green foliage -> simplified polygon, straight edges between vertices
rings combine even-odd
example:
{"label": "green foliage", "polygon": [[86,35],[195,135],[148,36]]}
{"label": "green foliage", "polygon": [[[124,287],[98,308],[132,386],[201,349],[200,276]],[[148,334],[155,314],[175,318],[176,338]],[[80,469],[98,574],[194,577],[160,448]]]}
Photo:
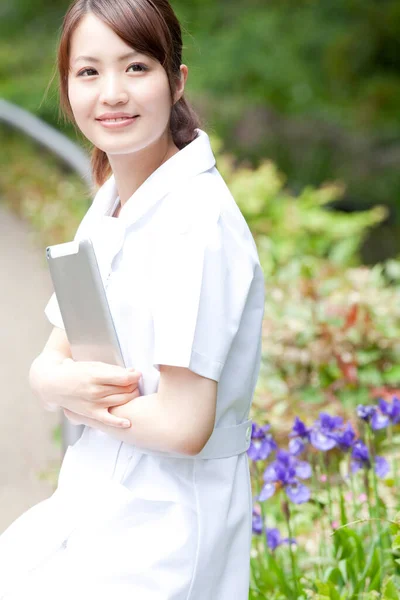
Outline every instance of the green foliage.
{"label": "green foliage", "polygon": [[[342,195],[343,187],[338,184],[325,185],[318,189],[308,186],[296,196],[283,188],[285,180],[272,161],[264,161],[255,169],[235,165],[234,159],[225,154],[218,157],[218,168],[229,183],[230,189],[255,236],[263,234],[271,241],[271,247],[266,248],[263,266],[267,267],[267,260],[271,261],[266,273],[271,274],[295,257],[310,255],[317,258],[328,258],[333,264],[345,266],[355,263],[358,257],[357,252],[369,229],[382,221],[387,214],[386,208],[378,207],[361,213],[345,214],[326,209],[327,205]],[[220,149],[218,142],[214,142],[214,148]]]}
{"label": "green foliage", "polygon": [[46,245],[72,239],[78,225],[90,204],[90,194],[85,185],[77,175],[71,173],[47,152],[34,143],[24,138],[19,134],[9,131],[4,127],[0,127],[0,134],[4,151],[0,165],[0,195],[11,210],[30,221],[36,231],[40,233],[41,238]]}
{"label": "green foliage", "polygon": [[[298,190],[310,183],[317,185],[332,178],[347,182],[346,204],[358,208],[383,202],[399,209],[400,177],[396,167],[398,160],[400,123],[398,109],[400,98],[400,11],[398,1],[392,0],[378,3],[374,0],[330,0],[322,2],[315,0],[271,0],[267,3],[251,0],[245,6],[238,0],[228,3],[218,2],[203,15],[200,9],[200,0],[188,3],[183,0],[176,0],[175,5],[193,34],[186,39],[186,61],[195,67],[191,72],[189,89],[193,89],[193,98],[224,141],[225,147],[241,159],[250,159],[255,166],[262,157],[271,157],[288,176],[291,187]],[[377,242],[374,255],[389,255],[398,244],[398,231],[394,230],[389,240],[386,232],[385,248]]]}
{"label": "green foliage", "polygon": [[[361,213],[343,214],[327,209],[326,205],[342,194],[342,186],[332,185],[315,188],[308,186],[295,197],[284,186],[285,179],[273,163],[264,160],[257,169],[235,166],[232,158],[218,154],[218,165],[256,238],[266,281],[266,297],[263,346],[263,363],[258,391],[258,404],[280,419],[283,411],[289,419],[293,410],[308,411],[308,405],[337,405],[339,412],[367,399],[375,388],[396,387],[400,381],[400,260],[393,260],[370,267],[360,266],[359,249],[368,232],[384,218],[385,211],[381,206]],[[215,151],[220,152],[220,144],[213,139]]]}
{"label": "green foliage", "polygon": [[[333,178],[346,182],[345,202],[357,208],[384,203],[398,208],[400,195],[400,178],[398,164],[400,122],[398,112],[400,100],[399,52],[400,16],[399,2],[392,0],[378,3],[374,0],[283,0],[249,0],[245,6],[241,0],[220,1],[208,0],[171,0],[184,28],[184,61],[191,66],[187,92],[205,119],[206,128],[213,129],[224,141],[224,145],[240,159],[249,159],[255,166],[264,157],[271,157],[287,175],[290,187],[297,192],[309,184],[318,185]],[[46,0],[4,0],[0,23],[0,94],[38,114],[49,122],[65,128],[58,120],[56,83],[52,85],[45,101],[44,94],[54,69],[57,37],[68,0],[57,0],[49,5]],[[391,256],[398,248],[398,229],[393,225],[384,231],[372,249],[370,263],[380,256]]]}
{"label": "green foliage", "polygon": [[[246,7],[238,0],[229,3],[194,0],[189,4],[183,0],[175,0],[173,4],[185,25],[195,36],[195,40],[187,38],[187,61],[196,63],[200,51],[202,58],[200,68],[196,69],[195,88],[201,90],[209,88],[225,100],[227,90],[246,99],[247,103],[260,105],[265,103],[289,114],[308,113],[320,113],[325,118],[327,113],[335,120],[344,120],[347,127],[369,126],[389,123],[398,130],[399,124],[397,107],[400,99],[399,52],[400,10],[398,2],[391,0],[379,4],[373,0],[328,0],[322,3],[315,0],[271,0],[267,3],[254,0],[247,2]],[[214,43],[209,44],[210,34]]]}

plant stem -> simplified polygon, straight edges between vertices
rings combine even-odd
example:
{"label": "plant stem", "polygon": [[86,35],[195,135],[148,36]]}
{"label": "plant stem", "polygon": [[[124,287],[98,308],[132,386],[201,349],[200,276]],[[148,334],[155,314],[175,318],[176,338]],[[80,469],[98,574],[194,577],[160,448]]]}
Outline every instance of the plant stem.
{"label": "plant stem", "polygon": [[[312,472],[312,488],[316,491],[320,489],[320,483],[318,479],[318,466],[314,460]],[[321,559],[326,550],[327,546],[323,539],[323,536],[319,536],[318,551],[318,555]],[[323,568],[320,560],[317,566],[318,579],[322,580],[323,574]],[[322,524],[322,517],[320,521]],[[321,511],[322,515],[323,515],[322,509]]]}
{"label": "plant stem", "polygon": [[382,542],[383,531],[382,530],[382,524],[380,518],[379,496],[378,493],[377,478],[375,470],[375,455],[373,447],[371,431],[369,425],[366,428],[366,437],[368,449],[369,450],[371,467],[370,470],[372,478],[374,498],[374,516],[376,517],[377,539],[381,565],[380,574],[380,588],[382,588],[382,582],[384,575],[384,556]]}
{"label": "plant stem", "polygon": [[[355,498],[356,498],[356,494],[354,476],[352,472],[351,471],[350,460],[351,462],[351,457],[349,457],[349,466],[348,471],[350,480],[350,484],[352,497],[352,501],[353,519],[354,521],[357,517],[357,508]],[[372,536],[372,527],[371,529],[371,538]]]}
{"label": "plant stem", "polygon": [[[328,532],[325,525],[325,519],[323,518],[322,520],[322,529],[324,541],[325,549],[325,554],[327,557],[328,553],[327,551],[328,545],[327,541],[328,537]],[[319,471],[319,478],[321,481],[321,476],[326,474],[322,471],[324,471],[324,467],[323,458],[321,454],[321,452],[318,453]],[[327,515],[325,515],[325,510],[323,510],[323,517]],[[329,506],[329,498],[328,500],[328,508]]]}
{"label": "plant stem", "polygon": [[389,435],[389,447],[393,453],[392,466],[394,476],[394,480],[395,484],[394,486],[395,494],[394,492],[395,498],[395,508],[397,512],[399,509],[399,498],[398,489],[399,481],[397,469],[397,461],[396,450],[393,451],[393,424],[390,420],[388,427]]}
{"label": "plant stem", "polygon": [[289,548],[290,558],[291,561],[292,575],[295,588],[295,595],[294,600],[296,600],[299,596],[299,589],[298,584],[299,584],[297,572],[296,561],[293,550],[291,541],[292,537],[294,538],[291,527],[290,518],[290,509],[287,501],[286,506],[287,510],[283,511],[286,517],[287,527],[288,531],[289,545],[288,543]]}
{"label": "plant stem", "polygon": [[323,463],[325,468],[326,474],[326,478],[328,501],[329,515],[330,525],[330,529],[332,528],[334,519],[333,510],[332,496],[330,482],[328,467],[327,461],[327,457],[326,452],[323,457]]}

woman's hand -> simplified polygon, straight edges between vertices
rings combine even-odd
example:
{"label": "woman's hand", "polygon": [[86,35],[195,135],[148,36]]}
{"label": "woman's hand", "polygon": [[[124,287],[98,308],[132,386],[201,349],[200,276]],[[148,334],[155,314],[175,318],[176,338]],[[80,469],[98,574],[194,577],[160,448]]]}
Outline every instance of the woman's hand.
{"label": "woman's hand", "polygon": [[55,366],[49,379],[47,394],[51,397],[51,401],[62,407],[67,418],[74,424],[102,423],[109,426],[118,427],[130,427],[130,421],[111,414],[108,409],[115,406],[120,406],[140,396],[138,385],[141,374],[137,371],[100,362],[80,361],[75,361],[67,357],[62,363]]}

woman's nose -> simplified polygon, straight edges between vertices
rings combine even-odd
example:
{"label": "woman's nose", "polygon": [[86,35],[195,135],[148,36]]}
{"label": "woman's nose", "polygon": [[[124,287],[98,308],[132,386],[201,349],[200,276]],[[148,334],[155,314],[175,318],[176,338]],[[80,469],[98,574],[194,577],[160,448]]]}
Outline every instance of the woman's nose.
{"label": "woman's nose", "polygon": [[128,94],[124,85],[118,77],[110,76],[104,79],[102,83],[103,83],[101,90],[101,102],[107,104],[117,104],[122,102],[124,103],[128,101]]}

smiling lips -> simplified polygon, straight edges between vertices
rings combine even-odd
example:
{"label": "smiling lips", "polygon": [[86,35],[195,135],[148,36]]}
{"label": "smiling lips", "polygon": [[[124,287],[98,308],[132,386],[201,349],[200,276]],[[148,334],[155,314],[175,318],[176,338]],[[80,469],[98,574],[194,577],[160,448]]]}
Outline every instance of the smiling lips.
{"label": "smiling lips", "polygon": [[96,121],[105,121],[117,119],[132,119],[139,116],[140,115],[130,115],[129,113],[119,112],[110,112],[108,113],[104,113],[98,117],[97,117]]}
{"label": "smiling lips", "polygon": [[103,126],[107,128],[117,128],[124,127],[131,124],[136,121],[139,115],[132,116],[125,113],[105,113],[100,117],[96,120]]}

